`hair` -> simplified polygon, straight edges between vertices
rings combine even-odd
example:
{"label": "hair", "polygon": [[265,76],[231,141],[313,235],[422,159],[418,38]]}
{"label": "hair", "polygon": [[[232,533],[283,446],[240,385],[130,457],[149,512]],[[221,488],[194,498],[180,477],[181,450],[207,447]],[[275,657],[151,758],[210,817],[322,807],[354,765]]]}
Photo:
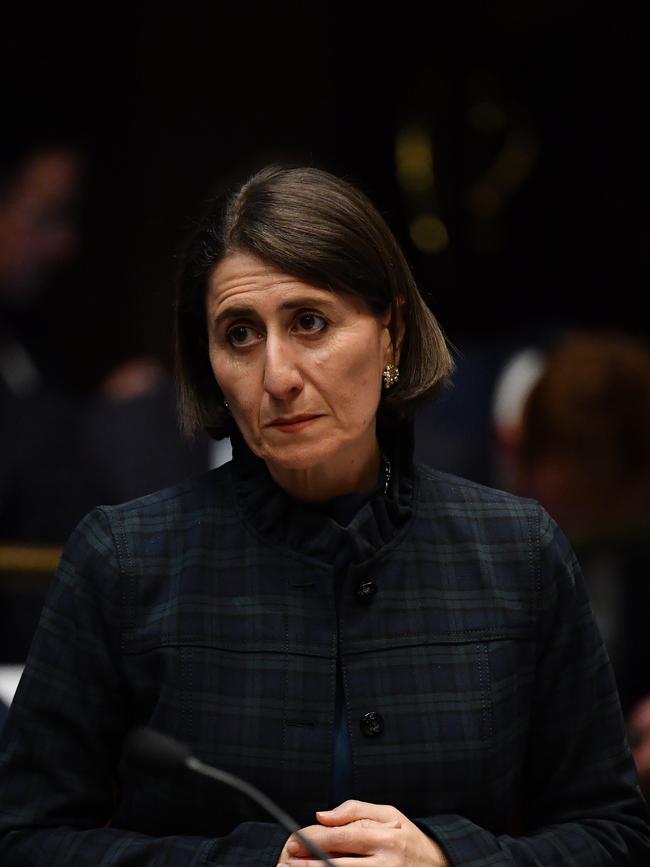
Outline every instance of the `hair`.
{"label": "hair", "polygon": [[362,297],[376,315],[391,313],[390,328],[393,345],[397,346],[398,324],[402,316],[405,333],[400,348],[400,381],[382,396],[378,420],[385,426],[410,416],[417,405],[431,399],[452,373],[453,361],[440,326],[420,294],[409,267],[391,231],[369,200],[351,184],[319,169],[270,166],[256,173],[235,191],[216,200],[196,228],[182,257],[177,286],[176,315],[176,356],[180,420],[183,430],[190,435],[203,428],[216,439],[230,434],[232,421],[209,363],[205,300],[209,279],[216,266],[231,252],[251,253],[284,272],[317,287]]}
{"label": "hair", "polygon": [[543,459],[549,459],[574,468],[580,478],[608,485],[621,484],[650,477],[650,350],[641,342],[632,337],[613,335],[576,335],[569,338],[552,354],[542,375],[529,395],[524,411],[521,455],[523,463],[529,466]]}

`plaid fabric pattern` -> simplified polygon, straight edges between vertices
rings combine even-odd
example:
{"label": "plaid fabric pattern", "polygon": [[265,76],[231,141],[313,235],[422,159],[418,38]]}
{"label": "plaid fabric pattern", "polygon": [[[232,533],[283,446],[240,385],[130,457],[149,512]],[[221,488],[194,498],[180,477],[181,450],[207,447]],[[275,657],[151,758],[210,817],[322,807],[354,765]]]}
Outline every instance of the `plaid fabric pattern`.
{"label": "plaid fabric pattern", "polygon": [[[355,798],[397,806],[443,846],[452,865],[543,865],[547,867],[650,864],[650,830],[627,747],[612,674],[586,598],[576,561],[560,531],[537,505],[420,467],[416,474],[412,514],[387,534],[369,503],[349,528],[356,555],[346,573],[337,618],[332,571],[323,539],[307,532],[300,548],[267,529],[264,511],[250,511],[238,498],[232,464],[193,481],[123,506],[94,510],[71,536],[52,586],[3,738],[0,765],[0,863],[6,867],[104,865],[224,865],[275,865],[287,834],[232,796],[198,780],[144,776],[120,762],[122,740],[133,725],[148,724],[190,744],[200,758],[246,778],[273,797],[302,824],[312,824],[314,811],[327,805],[331,773],[337,654],[341,660],[351,741]],[[374,581],[375,594],[356,594],[361,582]],[[380,723],[375,729],[363,723],[371,711]]]}

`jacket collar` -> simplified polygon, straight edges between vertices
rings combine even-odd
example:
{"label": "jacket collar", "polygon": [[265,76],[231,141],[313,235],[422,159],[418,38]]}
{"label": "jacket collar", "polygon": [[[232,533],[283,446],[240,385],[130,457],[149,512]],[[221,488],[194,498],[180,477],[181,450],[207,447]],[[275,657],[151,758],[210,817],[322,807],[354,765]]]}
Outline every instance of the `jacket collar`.
{"label": "jacket collar", "polygon": [[291,497],[274,482],[264,462],[251,452],[238,431],[232,435],[234,474],[238,507],[242,520],[253,533],[271,544],[289,549],[296,553],[329,563],[333,562],[336,552],[343,546],[349,547],[351,564],[367,561],[395,538],[410,520],[413,508],[414,483],[413,462],[413,425],[404,425],[380,436],[382,450],[391,461],[391,477],[386,495],[382,485],[365,503],[347,526],[342,526],[321,510],[306,508],[304,503]]}

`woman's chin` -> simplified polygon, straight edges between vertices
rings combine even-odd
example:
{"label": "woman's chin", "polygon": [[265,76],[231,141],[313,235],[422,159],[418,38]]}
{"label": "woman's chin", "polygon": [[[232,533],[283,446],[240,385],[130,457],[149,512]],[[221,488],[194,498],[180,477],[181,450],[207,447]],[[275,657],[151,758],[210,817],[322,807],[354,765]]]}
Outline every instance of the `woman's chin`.
{"label": "woman's chin", "polygon": [[332,450],[320,445],[313,445],[309,447],[289,446],[279,449],[274,449],[260,455],[271,469],[286,471],[309,471],[325,464],[333,455]]}
{"label": "woman's chin", "polygon": [[364,430],[361,436],[341,435],[340,431],[323,431],[316,435],[304,433],[294,436],[288,436],[279,441],[277,437],[258,437],[255,442],[249,442],[249,446],[254,453],[264,461],[273,475],[280,473],[307,473],[314,472],[318,475],[324,475],[330,478],[340,473],[346,476],[355,468],[371,462],[377,448],[374,430],[370,435]]}

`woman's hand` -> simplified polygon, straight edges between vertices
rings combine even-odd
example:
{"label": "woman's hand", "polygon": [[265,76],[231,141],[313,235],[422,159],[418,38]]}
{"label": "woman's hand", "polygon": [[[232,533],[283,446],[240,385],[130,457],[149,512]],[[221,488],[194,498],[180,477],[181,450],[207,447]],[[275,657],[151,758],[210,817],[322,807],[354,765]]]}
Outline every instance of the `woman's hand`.
{"label": "woman's hand", "polygon": [[[394,807],[350,800],[331,810],[316,813],[319,824],[302,829],[307,836],[329,855],[338,867],[449,867],[449,863],[440,847],[406,817]],[[290,837],[280,855],[280,863],[289,867],[315,867],[319,863],[294,837]]]}

